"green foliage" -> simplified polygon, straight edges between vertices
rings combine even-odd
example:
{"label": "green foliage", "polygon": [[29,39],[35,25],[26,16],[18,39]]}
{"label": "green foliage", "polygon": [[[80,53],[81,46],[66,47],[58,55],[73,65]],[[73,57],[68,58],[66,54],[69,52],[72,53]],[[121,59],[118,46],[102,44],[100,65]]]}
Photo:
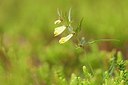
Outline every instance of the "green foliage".
{"label": "green foliage", "polygon": [[[66,79],[62,77],[64,76],[59,75],[59,78],[61,79],[57,79],[61,82],[61,85],[63,84],[63,85],[100,85],[98,84],[107,85],[127,85],[128,83],[127,84],[128,80],[128,75],[127,77],[128,73],[128,70],[126,68],[122,69],[123,68],[119,66],[122,65],[123,67],[127,67],[126,66],[125,64],[120,64],[120,61],[124,62],[126,61],[122,60],[122,57],[119,51],[117,56],[116,57],[118,58],[112,57],[111,56],[110,62],[110,66],[107,71],[104,71],[100,72],[101,76],[104,72],[103,78],[102,76],[102,80],[96,79],[98,78],[98,76],[96,72],[93,76],[90,72],[89,72],[86,66],[83,66],[83,72],[81,76],[77,76],[77,75],[73,73],[71,76],[70,81],[68,81],[64,84],[65,80]],[[55,84],[58,85],[60,85],[60,83]],[[99,82],[97,82],[97,80],[101,81]],[[66,83],[69,82],[69,84]],[[61,80],[64,79],[63,81]]]}
{"label": "green foliage", "polygon": [[78,25],[78,26],[75,31],[75,32],[77,36],[80,31],[81,31],[82,27],[83,18],[82,18],[79,24]]}
{"label": "green foliage", "polygon": [[[3,56],[3,55],[7,57],[4,61],[2,59],[0,62],[0,80],[2,85],[17,85],[20,81],[20,85],[39,85],[44,84],[49,85],[53,84],[54,85],[100,85],[98,84],[107,85],[127,85],[128,83],[128,78],[127,61],[122,58],[121,52],[118,52],[117,55],[113,52],[108,53],[103,51],[99,51],[96,45],[92,45],[92,51],[91,53],[87,53],[85,52],[81,49],[73,49],[73,46],[70,44],[66,44],[69,48],[68,49],[72,51],[68,52],[66,50],[67,48],[63,46],[59,45],[58,47],[54,45],[53,45],[52,49],[47,49],[43,55],[42,56],[42,52],[37,54],[32,55],[31,52],[25,50],[19,49],[17,51],[17,47],[12,47],[7,51],[6,52],[7,48],[1,49],[1,51],[0,55]],[[69,62],[69,59],[73,60]],[[57,50],[59,49],[64,49],[62,50]],[[53,54],[52,56],[53,52],[54,50],[54,56]],[[34,55],[35,56],[37,57],[35,59]],[[40,48],[36,48],[37,50]],[[29,57],[26,56],[31,56]]]}
{"label": "green foliage", "polygon": [[[0,85],[128,85],[128,63],[127,56],[123,56],[127,51],[128,31],[127,26],[128,19],[127,8],[128,10],[127,0],[0,0]],[[56,18],[62,21],[60,25],[64,24],[69,27],[67,32],[66,30],[62,35],[73,33],[75,37],[74,31],[79,34],[77,42],[73,37],[72,41],[77,45],[72,44],[72,42],[68,42],[63,45],[58,44],[57,40],[62,36],[54,37],[53,36],[54,27],[60,26],[58,25],[54,25],[55,18]],[[106,49],[107,46],[109,50],[110,49],[114,49],[118,48],[118,50],[124,51],[116,53],[110,50],[109,51],[99,50],[102,49]],[[117,39],[121,42],[113,42],[113,40],[104,40],[105,38]],[[62,10],[58,10],[58,16],[56,17],[56,8],[60,8]],[[72,7],[67,13],[60,11],[63,10],[67,10]],[[109,42],[106,45],[106,41],[111,41]],[[98,39],[103,39],[103,40],[96,40]],[[99,41],[101,43],[95,43]],[[64,17],[65,21],[63,23]],[[74,28],[72,33],[72,28]],[[83,47],[82,49],[79,47]],[[84,20],[82,18],[83,16]]]}

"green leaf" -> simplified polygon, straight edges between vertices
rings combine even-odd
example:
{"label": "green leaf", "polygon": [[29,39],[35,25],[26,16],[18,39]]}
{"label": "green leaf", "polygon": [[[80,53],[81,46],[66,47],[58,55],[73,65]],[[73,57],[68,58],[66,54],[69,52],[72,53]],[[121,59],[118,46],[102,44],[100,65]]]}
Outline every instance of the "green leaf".
{"label": "green leaf", "polygon": [[60,13],[60,11],[57,7],[57,13],[60,18],[62,13],[61,11]]}
{"label": "green leaf", "polygon": [[78,85],[78,80],[76,75],[74,74],[72,74],[71,77],[70,84],[68,85]]}
{"label": "green leaf", "polygon": [[123,59],[121,58],[123,58],[121,53],[120,50],[117,54],[117,63],[120,63]]}
{"label": "green leaf", "polygon": [[100,39],[96,40],[89,41],[85,44],[91,44],[99,42],[108,41],[119,41],[121,40],[113,39]]}
{"label": "green leaf", "polygon": [[80,24],[79,22],[78,26],[75,31],[77,35],[81,30],[83,19],[83,17],[80,21]]}
{"label": "green leaf", "polygon": [[71,7],[69,10],[68,17],[68,21],[71,22]]}

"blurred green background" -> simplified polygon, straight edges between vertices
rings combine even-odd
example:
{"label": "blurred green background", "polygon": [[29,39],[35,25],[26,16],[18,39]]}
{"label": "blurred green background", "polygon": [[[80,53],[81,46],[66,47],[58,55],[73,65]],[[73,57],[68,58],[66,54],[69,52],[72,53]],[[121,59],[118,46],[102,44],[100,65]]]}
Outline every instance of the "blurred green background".
{"label": "blurred green background", "polygon": [[[99,68],[104,69],[108,67],[104,67],[100,63],[104,63],[107,61],[104,61],[108,55],[106,51],[111,51],[114,49],[121,50],[127,59],[128,55],[128,23],[127,25],[128,19],[128,0],[52,0],[0,0],[0,35],[1,39],[0,56],[0,85],[50,85],[50,82],[52,82],[55,80],[51,78],[52,70],[59,69],[57,68],[63,69],[66,76],[70,76],[71,72],[79,73],[81,66],[86,65],[89,61],[94,69]],[[91,51],[87,52],[87,53],[80,49],[76,49],[74,45],[70,41],[61,46],[58,42],[59,38],[55,38],[53,34],[55,27],[54,22],[57,18],[57,8],[58,8],[65,12],[68,12],[69,8],[72,8],[72,14],[73,22],[77,25],[82,17],[84,20],[82,27],[82,31],[81,36],[85,36],[86,39],[95,39],[108,38],[117,39],[121,42],[103,42],[96,44],[90,46]]]}

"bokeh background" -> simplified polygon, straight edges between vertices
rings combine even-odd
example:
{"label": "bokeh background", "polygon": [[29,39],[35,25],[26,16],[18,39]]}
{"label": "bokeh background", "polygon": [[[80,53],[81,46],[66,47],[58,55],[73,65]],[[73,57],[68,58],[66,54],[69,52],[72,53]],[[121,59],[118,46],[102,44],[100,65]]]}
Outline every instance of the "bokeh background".
{"label": "bokeh background", "polygon": [[[104,68],[102,64],[106,64],[108,57],[111,54],[108,52],[113,52],[113,49],[118,51],[118,50],[122,51],[125,59],[128,59],[128,4],[128,0],[0,0],[0,37],[1,41],[0,50],[0,84],[3,85],[51,85],[51,81],[55,83],[55,79],[52,79],[52,75],[57,68],[63,70],[67,78],[74,72],[75,73],[80,74],[81,70],[80,70],[83,65],[87,65],[89,67],[89,63],[92,65],[93,69],[99,69],[100,68],[104,70],[107,68],[107,64]],[[82,29],[81,36],[83,36],[87,39],[99,39],[106,38],[117,39],[121,42],[102,42],[95,44],[90,45],[87,49],[83,51],[82,49],[76,49],[75,45],[70,41],[69,41],[63,45],[59,45],[58,41],[60,37],[55,38],[53,34],[55,27],[54,22],[57,18],[57,8],[58,8],[65,12],[68,12],[69,8],[72,8],[72,15],[73,23],[77,25],[82,18],[84,18],[84,21],[82,25]],[[101,76],[100,74],[99,78],[100,80]]]}

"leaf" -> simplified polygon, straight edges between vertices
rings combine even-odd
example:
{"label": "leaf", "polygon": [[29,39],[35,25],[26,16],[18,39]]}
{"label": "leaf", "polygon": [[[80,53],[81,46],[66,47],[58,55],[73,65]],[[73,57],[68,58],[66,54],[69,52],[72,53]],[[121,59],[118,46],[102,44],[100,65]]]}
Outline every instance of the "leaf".
{"label": "leaf", "polygon": [[97,40],[89,41],[85,44],[92,44],[97,42],[110,41],[119,41],[121,40],[113,39],[99,39]]}
{"label": "leaf", "polygon": [[113,57],[111,61],[110,68],[109,66],[108,73],[110,77],[113,73],[116,66],[116,62],[117,58],[115,57]]}
{"label": "leaf", "polygon": [[57,8],[57,13],[60,18],[61,15],[60,10]]}
{"label": "leaf", "polygon": [[74,74],[72,74],[71,77],[70,84],[68,85],[78,85],[79,81],[78,83],[78,77]]}
{"label": "leaf", "polygon": [[71,22],[71,7],[69,10],[68,17],[68,21]]}
{"label": "leaf", "polygon": [[57,8],[57,12],[59,19],[62,19],[63,16],[62,11]]}
{"label": "leaf", "polygon": [[80,21],[80,24],[79,22],[78,26],[75,31],[77,35],[81,30],[83,19],[83,17]]}

